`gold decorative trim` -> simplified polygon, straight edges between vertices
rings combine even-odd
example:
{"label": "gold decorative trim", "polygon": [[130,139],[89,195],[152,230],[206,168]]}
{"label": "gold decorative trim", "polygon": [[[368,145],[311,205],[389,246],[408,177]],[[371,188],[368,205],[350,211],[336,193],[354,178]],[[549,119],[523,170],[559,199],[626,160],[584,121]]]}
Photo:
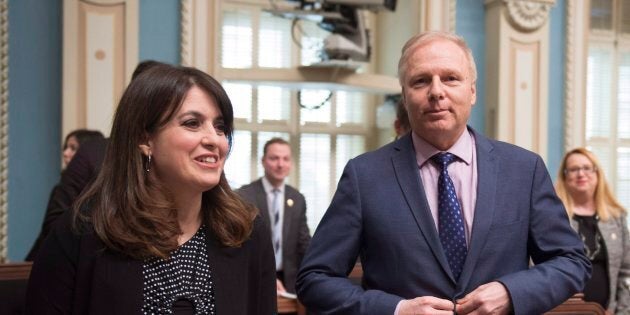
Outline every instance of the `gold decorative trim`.
{"label": "gold decorative trim", "polygon": [[565,46],[564,101],[564,146],[565,152],[576,147],[580,147],[585,145],[586,112],[586,81],[588,50],[588,38],[589,28],[588,23],[590,16],[590,1],[572,0],[565,1],[565,13],[566,17],[565,32]]}
{"label": "gold decorative trim", "polygon": [[192,52],[193,34],[192,19],[193,21],[191,6],[192,8],[192,0],[180,0],[180,14],[181,20],[180,24],[181,28],[180,35],[181,35],[180,48],[180,64],[184,66],[192,66]]}
{"label": "gold decorative trim", "polygon": [[8,110],[8,56],[9,39],[8,26],[8,0],[0,0],[0,263],[6,262],[8,258],[8,167],[8,133],[9,129]]}
{"label": "gold decorative trim", "polygon": [[567,152],[574,146],[573,142],[574,122],[574,115],[575,100],[573,96],[574,92],[574,84],[575,68],[574,53],[575,45],[573,40],[574,34],[575,22],[574,24],[575,8],[573,1],[567,1],[565,9],[566,11],[566,24],[565,63],[565,73],[564,77],[565,81],[565,92],[564,90],[565,104],[564,131],[564,151]]}

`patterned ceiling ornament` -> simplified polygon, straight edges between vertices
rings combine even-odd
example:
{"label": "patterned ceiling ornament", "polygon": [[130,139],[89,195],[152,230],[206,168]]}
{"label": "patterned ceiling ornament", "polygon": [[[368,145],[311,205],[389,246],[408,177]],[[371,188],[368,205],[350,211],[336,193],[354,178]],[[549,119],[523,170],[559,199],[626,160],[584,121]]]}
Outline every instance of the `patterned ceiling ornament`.
{"label": "patterned ceiling ornament", "polygon": [[503,0],[506,4],[507,9],[510,20],[514,27],[523,30],[521,31],[531,32],[541,27],[547,21],[551,8],[555,1],[556,0]]}

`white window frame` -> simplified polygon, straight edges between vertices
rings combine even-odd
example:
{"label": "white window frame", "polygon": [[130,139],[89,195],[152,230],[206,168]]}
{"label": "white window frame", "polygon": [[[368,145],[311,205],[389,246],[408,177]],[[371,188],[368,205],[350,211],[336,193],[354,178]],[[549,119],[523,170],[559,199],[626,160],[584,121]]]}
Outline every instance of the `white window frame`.
{"label": "white window frame", "polygon": [[[365,94],[364,122],[359,124],[350,123],[336,124],[336,94],[331,99],[331,119],[329,123],[300,122],[300,108],[297,103],[296,88],[343,90],[350,92],[395,93],[400,89],[396,78],[374,74],[374,61],[366,66],[358,73],[350,73],[344,69],[337,70],[304,68],[299,65],[300,52],[296,45],[292,45],[291,68],[263,68],[257,66],[258,31],[253,32],[252,68],[244,69],[230,69],[221,67],[221,50],[222,12],[227,8],[254,10],[269,6],[269,0],[226,0],[222,1],[190,0],[181,0],[182,8],[182,64],[192,65],[205,70],[221,82],[246,83],[255,85],[252,91],[252,120],[235,119],[236,131],[251,131],[251,153],[249,165],[251,180],[257,179],[260,162],[258,158],[258,132],[280,132],[287,133],[293,150],[294,167],[287,182],[300,190],[300,134],[306,133],[330,134],[330,165],[329,201],[334,193],[340,174],[336,174],[336,140],[338,135],[361,135],[365,140],[364,152],[378,145],[375,108],[383,99],[383,94]],[[291,92],[290,117],[285,121],[266,121],[258,122],[257,111],[257,85],[274,85],[293,88]],[[369,29],[375,30],[375,14],[367,13]],[[256,29],[259,23],[259,15],[255,13],[251,28]],[[310,204],[307,209],[323,214],[326,209],[312,209]],[[309,225],[314,228],[313,220],[309,217]],[[374,30],[371,36],[376,36]]]}
{"label": "white window frame", "polygon": [[[622,53],[630,53],[630,33],[621,34],[620,27],[621,12],[620,7],[622,0],[613,0],[613,30],[591,30],[589,26],[590,22],[591,1],[576,2],[566,1],[567,23],[567,38],[566,55],[567,63],[565,101],[566,106],[565,127],[565,151],[579,146],[592,147],[603,147],[611,155],[607,157],[600,157],[602,164],[606,165],[606,176],[613,191],[618,192],[618,147],[630,148],[630,139],[618,139],[618,85],[613,83],[610,87],[610,135],[606,137],[597,137],[587,138],[586,128],[588,101],[587,88],[586,84],[588,77],[587,61],[590,47],[600,47],[610,51],[612,58],[611,82],[616,83],[618,78],[619,59]],[[586,44],[582,42],[580,38],[587,38]],[[623,206],[629,207],[630,203]]]}

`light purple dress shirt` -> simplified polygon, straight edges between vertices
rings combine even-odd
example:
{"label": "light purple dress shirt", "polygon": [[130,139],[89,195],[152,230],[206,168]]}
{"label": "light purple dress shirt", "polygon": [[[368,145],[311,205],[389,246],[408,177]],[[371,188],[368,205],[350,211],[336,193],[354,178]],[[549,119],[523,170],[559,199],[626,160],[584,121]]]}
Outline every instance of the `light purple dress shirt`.
{"label": "light purple dress shirt", "polygon": [[468,247],[470,247],[470,240],[474,215],[474,206],[476,201],[477,187],[476,153],[474,136],[467,129],[462,134],[454,145],[446,151],[441,151],[425,141],[414,133],[412,133],[413,144],[415,149],[417,163],[427,199],[434,221],[436,228],[439,233],[438,222],[438,181],[440,170],[430,159],[433,155],[442,152],[448,152],[453,154],[459,158],[448,166],[448,172],[453,182],[463,214],[466,230],[466,238]]}
{"label": "light purple dress shirt", "polygon": [[[446,151],[441,151],[436,148],[412,132],[412,138],[415,151],[417,164],[427,200],[434,222],[436,229],[439,234],[438,219],[438,181],[440,170],[430,159],[433,155],[442,152],[448,152],[453,154],[459,158],[448,166],[448,172],[453,182],[463,214],[466,231],[466,240],[468,248],[470,248],[470,243],[477,191],[476,149],[474,137],[467,128],[453,146]],[[394,315],[398,315],[400,305],[400,301],[396,308]]]}

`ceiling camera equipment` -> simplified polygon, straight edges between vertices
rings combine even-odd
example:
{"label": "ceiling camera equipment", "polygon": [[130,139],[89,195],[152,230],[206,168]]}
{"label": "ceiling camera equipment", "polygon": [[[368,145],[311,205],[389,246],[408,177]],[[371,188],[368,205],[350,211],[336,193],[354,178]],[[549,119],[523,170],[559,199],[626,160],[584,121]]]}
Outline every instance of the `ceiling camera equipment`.
{"label": "ceiling camera equipment", "polygon": [[369,61],[371,54],[371,45],[369,41],[369,31],[366,26],[364,17],[361,10],[379,11],[384,10],[394,11],[396,6],[396,0],[288,0],[297,3],[296,7],[290,10],[274,8],[268,11],[275,15],[292,19],[303,19],[317,22],[318,26],[330,32],[329,36],[324,39],[324,46],[323,50],[324,62],[347,61],[358,61],[365,62]]}

